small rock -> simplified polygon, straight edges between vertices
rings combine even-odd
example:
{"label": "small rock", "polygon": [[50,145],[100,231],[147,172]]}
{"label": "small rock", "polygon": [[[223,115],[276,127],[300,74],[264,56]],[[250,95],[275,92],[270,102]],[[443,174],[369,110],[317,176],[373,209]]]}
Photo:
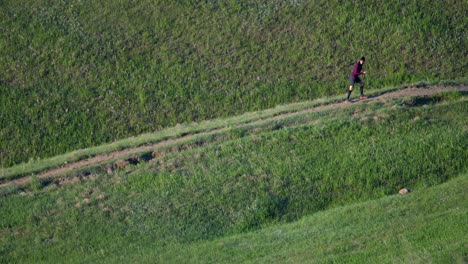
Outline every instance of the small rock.
{"label": "small rock", "polygon": [[88,205],[91,204],[91,200],[89,198],[85,198],[83,201],[83,205],[84,204]]}
{"label": "small rock", "polygon": [[402,188],[404,189],[399,190],[399,194],[406,194],[410,192],[410,190],[406,188]]}

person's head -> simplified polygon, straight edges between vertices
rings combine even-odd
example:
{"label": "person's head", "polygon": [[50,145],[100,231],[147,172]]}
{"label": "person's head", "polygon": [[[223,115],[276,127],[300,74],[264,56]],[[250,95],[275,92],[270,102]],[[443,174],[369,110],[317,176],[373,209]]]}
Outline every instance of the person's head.
{"label": "person's head", "polygon": [[359,62],[360,64],[364,64],[365,62],[365,57],[364,56],[360,58]]}

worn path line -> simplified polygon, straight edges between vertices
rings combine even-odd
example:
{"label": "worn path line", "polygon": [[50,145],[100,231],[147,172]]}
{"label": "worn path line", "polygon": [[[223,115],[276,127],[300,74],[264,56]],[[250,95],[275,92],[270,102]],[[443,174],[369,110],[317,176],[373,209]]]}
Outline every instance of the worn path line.
{"label": "worn path line", "polygon": [[[121,150],[99,155],[86,159],[70,163],[61,167],[49,169],[37,175],[38,180],[42,180],[52,178],[77,170],[85,168],[90,166],[103,164],[110,161],[125,158],[138,153],[153,151],[170,145],[189,141],[196,136],[208,136],[222,133],[231,129],[227,127],[223,127],[208,131],[186,135],[176,138],[164,140],[155,144],[147,145]],[[355,100],[353,103],[376,101],[392,98],[399,98],[411,96],[422,96],[434,94],[443,91],[457,90],[462,91],[468,91],[468,86],[443,87],[438,86],[427,88],[408,88],[371,97],[364,100]],[[337,108],[346,107],[353,104],[337,103],[333,103],[294,112],[282,114],[267,118],[257,120],[248,123],[236,125],[235,128],[241,128],[246,126],[250,126],[264,122],[279,120],[308,113],[324,111]],[[23,186],[32,180],[30,175],[24,177],[4,182],[0,184],[0,188],[11,186]]]}

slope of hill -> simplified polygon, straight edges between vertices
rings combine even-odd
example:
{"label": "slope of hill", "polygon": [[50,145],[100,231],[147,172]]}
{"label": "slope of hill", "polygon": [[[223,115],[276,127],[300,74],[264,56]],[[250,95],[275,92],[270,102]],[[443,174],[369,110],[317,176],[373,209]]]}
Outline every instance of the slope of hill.
{"label": "slope of hill", "polygon": [[[468,146],[466,115],[467,109],[466,92],[453,90],[422,96],[390,97],[339,107],[322,107],[322,111],[304,111],[261,120],[228,130],[219,135],[194,138],[192,142],[180,142],[156,153],[149,162],[131,165],[111,173],[91,171],[62,177],[43,182],[35,180],[22,189],[12,189],[0,198],[0,255],[3,262],[61,262],[65,259],[72,262],[96,262],[174,260],[186,261],[199,259],[216,262],[234,256],[246,261],[259,258],[268,261],[268,253],[276,250],[276,245],[257,244],[265,250],[246,251],[242,256],[242,245],[230,244],[242,234],[267,227],[296,221],[308,216],[326,221],[362,207],[352,205],[357,202],[373,200],[396,193],[402,186],[414,190],[416,195],[459,175],[467,175]],[[391,260],[401,251],[416,248],[415,257],[446,260],[456,260],[466,252],[463,219],[466,215],[465,195],[466,176],[455,181],[456,191],[442,198],[449,208],[438,207],[431,201],[441,198],[433,193],[416,200],[404,200],[406,205],[396,210],[396,216],[410,208],[417,212],[409,226],[415,230],[413,240],[392,236],[387,232],[389,228],[399,231],[407,221],[392,227],[394,213],[384,214],[390,205],[379,211],[376,207],[400,202],[400,198],[379,201],[365,205],[371,207],[361,210],[376,213],[376,226],[363,221],[391,245],[382,258]],[[380,237],[359,237],[348,229],[354,222],[371,220],[349,213],[349,218],[334,222],[337,229],[322,233],[328,244],[277,233],[269,229],[263,233],[266,237],[271,232],[280,239],[297,238],[300,248],[285,248],[286,257],[293,260],[314,259],[303,251],[308,243],[318,246],[318,255],[332,253],[330,260],[349,257],[345,253],[356,253],[356,258],[368,256],[378,258],[381,248],[370,243]],[[214,255],[202,250],[213,249],[212,239],[227,250]],[[341,232],[357,238],[359,244],[339,242]],[[448,226],[439,226],[441,213]],[[281,261],[278,255],[273,254],[270,259]],[[349,204],[349,209],[335,209]],[[317,227],[328,227],[322,221]],[[440,249],[442,242],[450,242]],[[405,256],[411,257],[412,249]]]}
{"label": "slope of hill", "polygon": [[326,0],[304,1],[266,1],[260,0],[236,1],[115,1],[111,0],[87,1],[4,0],[0,2],[0,153],[2,168],[33,159],[49,157],[81,148],[92,146],[182,123],[227,116],[272,107],[276,105],[343,93],[348,81],[349,65],[363,55],[367,55],[368,83],[371,88],[411,82],[466,78],[466,15],[468,8],[464,1],[334,1]]}
{"label": "slope of hill", "polygon": [[463,175],[444,184],[404,196],[392,196],[369,202],[355,204],[318,213],[291,224],[274,226],[259,231],[191,245],[180,244],[157,254],[150,249],[144,254],[135,254],[112,259],[124,259],[144,263],[160,262],[165,263],[466,263],[468,235],[468,206],[467,202],[468,175]]}
{"label": "slope of hill", "polygon": [[[298,104],[283,105],[270,110],[248,113],[226,119],[213,120],[187,125],[180,125],[154,133],[150,133],[100,146],[76,151],[48,159],[39,160],[3,169],[0,175],[0,188],[8,186],[20,186],[29,183],[31,177],[26,176],[36,173],[40,174],[36,177],[40,180],[48,180],[52,177],[79,171],[84,171],[94,167],[112,163],[117,160],[128,159],[126,162],[136,163],[140,159],[146,160],[151,159],[155,151],[163,150],[175,145],[189,144],[203,137],[205,141],[211,137],[220,137],[225,134],[229,134],[231,129],[238,129],[242,130],[255,128],[258,132],[264,126],[270,124],[275,121],[286,120],[312,112],[321,112],[331,109],[338,109],[346,106],[340,99],[338,103],[335,98],[322,99],[302,102]],[[371,102],[392,99],[407,100],[408,97],[428,97],[422,100],[434,100],[446,93],[462,94],[468,91],[468,86],[428,86],[419,83],[417,87],[403,88],[394,88],[375,90],[369,93],[369,98],[360,102]]]}

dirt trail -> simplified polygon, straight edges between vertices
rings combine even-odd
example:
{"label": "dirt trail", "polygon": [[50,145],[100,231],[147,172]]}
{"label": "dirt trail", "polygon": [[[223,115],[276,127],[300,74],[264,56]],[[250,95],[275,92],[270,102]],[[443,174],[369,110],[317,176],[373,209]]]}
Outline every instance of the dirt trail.
{"label": "dirt trail", "polygon": [[[162,141],[154,144],[121,150],[99,155],[94,157],[70,163],[58,168],[49,169],[37,175],[38,180],[45,180],[91,166],[105,164],[112,161],[127,158],[133,154],[155,151],[173,144],[186,142],[191,140],[195,136],[207,136],[221,133],[231,129],[224,127],[205,132],[188,135]],[[364,100],[354,100],[353,103],[357,103],[375,101],[380,101],[391,98],[399,98],[413,96],[422,96],[434,94],[443,91],[455,90],[464,91],[468,91],[468,86],[461,86],[449,87],[436,86],[428,88],[408,88],[396,91],[370,97]],[[336,108],[347,107],[353,104],[340,103],[334,103],[315,107],[308,109],[295,112],[287,113],[235,126],[238,128],[249,126],[268,121],[280,120],[302,114],[323,111]],[[0,188],[11,186],[25,186],[31,179],[30,175],[22,178],[6,181],[0,184]]]}

